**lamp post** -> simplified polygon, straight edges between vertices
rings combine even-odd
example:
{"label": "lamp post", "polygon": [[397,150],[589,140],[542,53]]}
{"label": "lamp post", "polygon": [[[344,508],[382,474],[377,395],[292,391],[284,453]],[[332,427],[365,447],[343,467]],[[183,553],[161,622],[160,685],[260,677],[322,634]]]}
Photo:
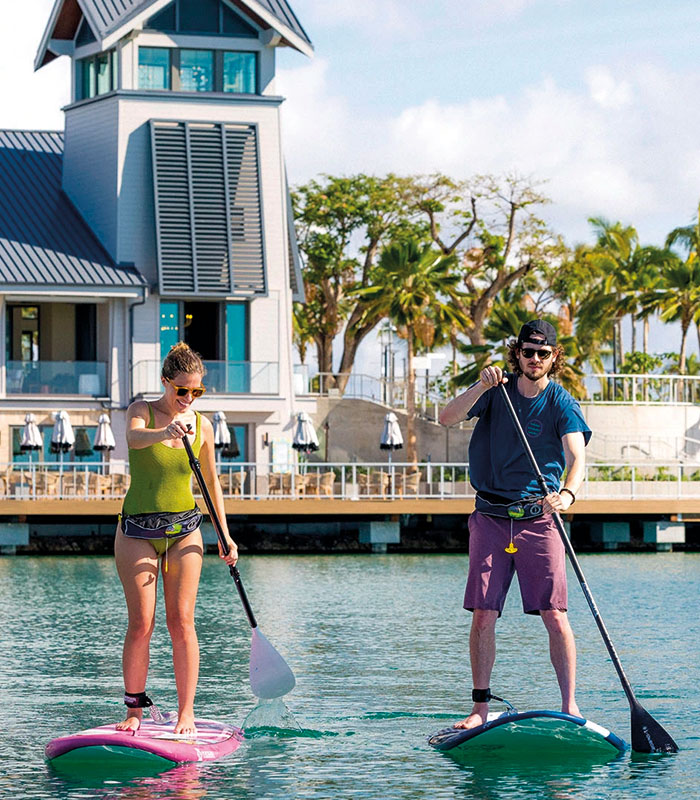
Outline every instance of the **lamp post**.
{"label": "lamp post", "polygon": [[384,320],[379,330],[378,336],[382,350],[381,377],[382,379],[382,401],[389,406],[393,406],[394,359],[393,342],[393,335],[397,330],[392,324],[390,320]]}

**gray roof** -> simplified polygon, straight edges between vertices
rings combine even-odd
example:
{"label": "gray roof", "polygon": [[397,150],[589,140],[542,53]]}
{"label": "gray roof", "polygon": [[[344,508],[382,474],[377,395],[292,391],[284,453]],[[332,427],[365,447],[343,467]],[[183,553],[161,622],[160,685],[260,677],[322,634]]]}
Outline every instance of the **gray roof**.
{"label": "gray roof", "polygon": [[[97,38],[102,40],[126,24],[131,18],[148,9],[157,0],[78,0],[79,10],[76,15],[72,9],[66,7],[67,0],[56,0],[53,12],[43,39],[35,65],[37,69],[54,59],[58,55],[48,49],[49,40],[56,35],[61,39],[72,38],[76,31],[80,18],[80,10],[86,16]],[[287,27],[298,37],[311,47],[311,41],[286,0],[255,0],[257,4]],[[267,27],[245,0],[226,0],[232,7],[236,7],[239,11],[253,16],[263,27]]]}
{"label": "gray roof", "polygon": [[61,188],[63,148],[63,134],[59,132],[41,132],[0,130],[0,291],[16,286],[55,287],[73,287],[98,289],[133,288],[146,286],[145,280],[134,267],[116,265]]}

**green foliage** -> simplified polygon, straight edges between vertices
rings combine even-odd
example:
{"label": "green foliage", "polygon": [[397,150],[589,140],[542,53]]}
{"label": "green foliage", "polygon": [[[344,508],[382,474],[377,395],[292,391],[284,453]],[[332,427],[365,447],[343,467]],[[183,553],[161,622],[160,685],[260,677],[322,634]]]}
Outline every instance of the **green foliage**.
{"label": "green foliage", "polygon": [[625,374],[649,374],[662,367],[664,362],[662,356],[648,354],[640,352],[625,353],[625,359],[618,371]]}

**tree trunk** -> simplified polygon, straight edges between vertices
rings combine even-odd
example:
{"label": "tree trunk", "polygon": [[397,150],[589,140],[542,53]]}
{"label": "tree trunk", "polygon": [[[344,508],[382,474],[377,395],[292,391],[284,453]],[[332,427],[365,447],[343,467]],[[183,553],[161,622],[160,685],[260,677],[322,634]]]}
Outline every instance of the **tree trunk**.
{"label": "tree trunk", "polygon": [[335,384],[335,380],[332,374],[333,370],[333,337],[320,335],[315,339],[317,350],[318,369],[321,374],[321,392],[325,394],[329,388],[333,388]]}
{"label": "tree trunk", "polygon": [[[650,325],[648,316],[643,319],[643,350],[644,354],[648,354],[649,332]],[[699,332],[699,342],[700,340],[700,330]]]}
{"label": "tree trunk", "polygon": [[631,350],[633,354],[637,351],[636,342],[636,318],[634,314],[632,314],[631,317],[632,328],[631,333]]}
{"label": "tree trunk", "polygon": [[688,324],[682,324],[682,333],[679,357],[679,374],[685,374],[686,368],[686,356],[687,342]]}
{"label": "tree trunk", "polygon": [[618,333],[617,339],[618,349],[618,359],[617,368],[618,372],[621,367],[624,360],[624,345],[623,341],[622,318],[616,320],[617,331]]}
{"label": "tree trunk", "polygon": [[413,332],[409,330],[407,340],[407,440],[407,448],[406,448],[407,460],[411,463],[417,466],[416,425],[415,394],[415,374],[413,365],[414,349]]}

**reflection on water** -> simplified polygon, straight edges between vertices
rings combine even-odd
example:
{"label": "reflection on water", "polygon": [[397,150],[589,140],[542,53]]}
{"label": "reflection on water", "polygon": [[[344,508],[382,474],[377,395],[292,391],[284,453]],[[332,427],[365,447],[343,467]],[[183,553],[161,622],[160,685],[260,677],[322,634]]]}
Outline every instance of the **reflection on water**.
{"label": "reflection on water", "polygon": [[[461,556],[381,556],[247,557],[240,565],[255,613],[297,675],[297,688],[278,706],[256,703],[247,680],[250,630],[217,557],[206,558],[196,616],[202,657],[196,715],[246,727],[246,740],[235,753],[219,762],[178,767],[153,774],[61,774],[44,763],[43,747],[52,738],[122,717],[121,646],[126,619],[122,596],[111,558],[0,558],[0,704],[5,711],[0,746],[0,799],[47,800],[195,800],[455,800],[530,800],[655,800],[698,796],[700,743],[687,690],[700,682],[697,653],[700,619],[694,612],[700,580],[700,557],[688,554],[624,555],[582,556],[582,565],[636,693],[683,748],[677,756],[625,757],[607,763],[517,762],[504,758],[461,764],[427,746],[427,735],[466,715],[470,687],[467,660],[468,615],[460,609],[467,563]],[[521,615],[516,587],[498,626],[499,655],[492,684],[522,708],[556,708],[557,693],[541,621]],[[628,739],[630,710],[586,605],[574,582],[570,589],[571,615],[579,652],[579,703],[585,715]],[[161,605],[152,647],[148,690],[165,709],[177,707],[170,648]]]}

